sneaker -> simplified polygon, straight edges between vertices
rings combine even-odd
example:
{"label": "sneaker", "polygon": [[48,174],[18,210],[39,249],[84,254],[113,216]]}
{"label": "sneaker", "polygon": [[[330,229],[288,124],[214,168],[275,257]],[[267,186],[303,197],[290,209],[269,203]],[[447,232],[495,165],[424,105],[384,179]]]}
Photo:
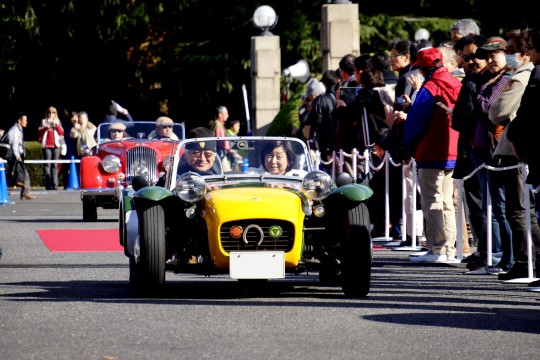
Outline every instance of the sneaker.
{"label": "sneaker", "polygon": [[502,268],[498,266],[486,266],[485,268],[487,273],[493,275],[504,274],[508,273],[509,270]]}
{"label": "sneaker", "polygon": [[447,256],[442,254],[432,254],[426,253],[420,256],[413,256],[409,258],[409,261],[417,263],[443,263],[447,261]]}
{"label": "sneaker", "polygon": [[479,268],[474,270],[471,270],[467,272],[464,273],[467,275],[487,275],[488,273],[486,269],[487,268],[483,266]]}
{"label": "sneaker", "polygon": [[498,276],[498,280],[510,280],[520,278],[528,278],[528,271],[527,267],[523,266],[514,266],[514,267],[504,274],[499,274]]}
{"label": "sneaker", "polygon": [[421,250],[421,251],[410,254],[408,255],[411,257],[416,257],[421,256],[426,254],[428,250],[427,249],[425,250]]}
{"label": "sneaker", "polygon": [[481,257],[479,252],[475,252],[475,253],[469,255],[466,258],[464,253],[464,257],[462,261],[463,263],[478,262],[483,262],[483,260]]}
{"label": "sneaker", "polygon": [[446,259],[445,263],[452,264],[458,264],[462,262],[454,256],[447,256],[447,261]]}

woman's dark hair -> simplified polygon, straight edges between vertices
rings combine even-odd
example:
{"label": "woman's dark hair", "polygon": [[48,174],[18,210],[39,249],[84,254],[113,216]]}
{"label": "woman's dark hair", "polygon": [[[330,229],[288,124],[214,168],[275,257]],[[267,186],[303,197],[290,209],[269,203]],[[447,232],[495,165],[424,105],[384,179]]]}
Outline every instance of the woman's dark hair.
{"label": "woman's dark hair", "polygon": [[274,149],[278,147],[282,147],[285,151],[288,163],[285,171],[288,172],[294,167],[296,158],[294,150],[290,141],[274,140],[270,140],[264,147],[261,153],[261,164],[265,165],[265,158],[267,154],[271,153]]}

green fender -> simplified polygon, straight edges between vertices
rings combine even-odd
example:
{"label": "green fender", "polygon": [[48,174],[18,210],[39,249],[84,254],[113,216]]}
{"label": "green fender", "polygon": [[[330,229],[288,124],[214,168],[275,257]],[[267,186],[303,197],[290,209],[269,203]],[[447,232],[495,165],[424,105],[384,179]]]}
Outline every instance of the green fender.
{"label": "green fender", "polygon": [[143,199],[153,201],[159,201],[171,196],[174,196],[173,192],[170,191],[162,187],[158,186],[148,186],[138,190],[134,195],[134,199],[135,198]]}
{"label": "green fender", "polygon": [[348,184],[335,189],[332,191],[332,195],[339,194],[344,196],[348,199],[352,201],[359,202],[364,201],[370,198],[373,194],[373,190],[365,185],[357,184]]}

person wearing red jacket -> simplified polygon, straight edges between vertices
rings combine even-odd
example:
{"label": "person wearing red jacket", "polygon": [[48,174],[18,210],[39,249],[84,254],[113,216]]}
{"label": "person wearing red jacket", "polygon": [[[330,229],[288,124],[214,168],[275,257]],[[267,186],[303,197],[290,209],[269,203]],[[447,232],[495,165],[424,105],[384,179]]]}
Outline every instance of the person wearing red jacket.
{"label": "person wearing red jacket", "polygon": [[426,225],[425,233],[428,252],[420,256],[411,256],[409,261],[420,263],[457,263],[455,246],[456,238],[456,224],[453,200],[453,171],[457,156],[457,150],[458,132],[451,128],[451,116],[447,108],[452,109],[457,99],[461,84],[443,65],[442,53],[437,48],[424,48],[419,51],[415,63],[424,77],[425,81],[417,94],[416,98],[409,111],[404,129],[404,140],[406,151],[416,160],[418,172],[418,179],[421,191],[421,205]]}
{"label": "person wearing red jacket", "polygon": [[[62,142],[65,147],[65,141],[63,140],[64,130],[62,126],[55,107],[51,106],[47,110],[45,118],[38,129],[38,138],[42,145],[43,157],[45,161],[53,161],[59,159],[62,151]],[[43,182],[47,190],[57,190],[58,184],[58,163],[44,163],[43,168]]]}

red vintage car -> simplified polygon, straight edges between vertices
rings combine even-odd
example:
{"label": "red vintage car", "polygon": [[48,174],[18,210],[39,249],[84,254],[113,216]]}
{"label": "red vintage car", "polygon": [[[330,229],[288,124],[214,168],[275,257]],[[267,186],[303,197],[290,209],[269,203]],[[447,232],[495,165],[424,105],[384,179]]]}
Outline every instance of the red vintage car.
{"label": "red vintage car", "polygon": [[185,138],[185,127],[183,123],[172,123],[174,136],[170,138],[160,138],[156,132],[156,123],[152,121],[135,121],[131,122],[122,122],[126,127],[123,140],[109,140],[109,127],[112,123],[103,123],[99,125],[96,133],[98,145],[92,149],[85,149],[85,155],[81,158],[80,171],[81,198],[83,206],[83,221],[88,222],[97,221],[97,208],[111,209],[118,208],[120,195],[122,188],[130,187],[132,179],[137,176],[143,176],[152,185],[156,184],[161,175],[165,173],[165,168],[169,163],[169,158],[174,144]]}

